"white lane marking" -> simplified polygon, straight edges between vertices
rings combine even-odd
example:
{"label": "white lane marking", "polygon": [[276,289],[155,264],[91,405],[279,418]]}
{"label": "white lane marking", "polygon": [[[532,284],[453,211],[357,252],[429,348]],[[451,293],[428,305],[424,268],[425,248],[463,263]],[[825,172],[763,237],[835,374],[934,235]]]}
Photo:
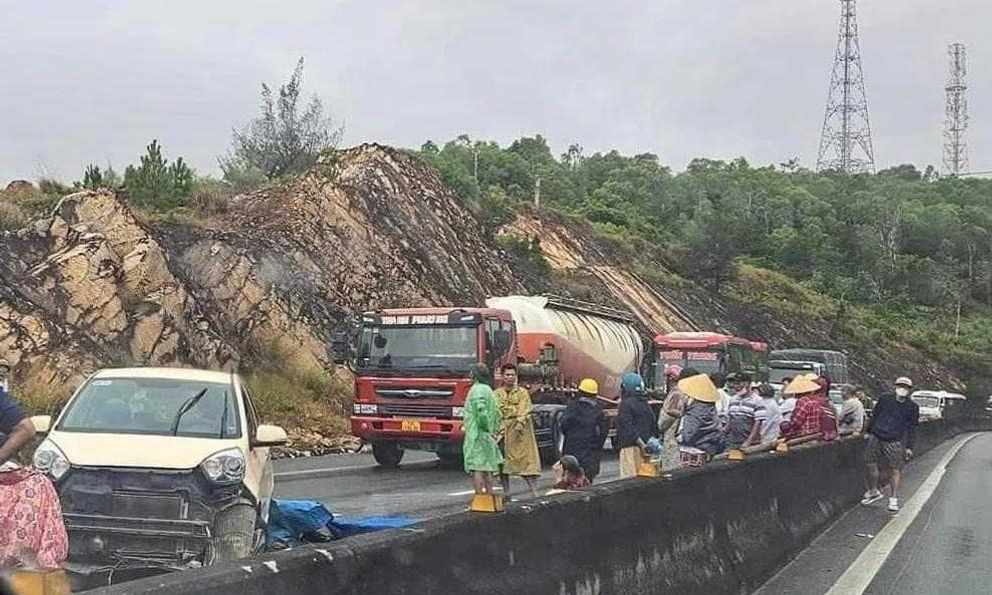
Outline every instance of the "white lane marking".
{"label": "white lane marking", "polygon": [[878,534],[830,589],[826,595],[861,595],[867,588],[919,513],[934,493],[946,471],[946,467],[962,447],[980,434],[974,434],[964,438],[948,451],[912,497],[901,510]]}
{"label": "white lane marking", "polygon": [[[447,494],[448,497],[464,496],[474,494],[475,490],[468,490],[450,493]],[[503,488],[499,487],[494,487],[494,492],[501,492]]]}

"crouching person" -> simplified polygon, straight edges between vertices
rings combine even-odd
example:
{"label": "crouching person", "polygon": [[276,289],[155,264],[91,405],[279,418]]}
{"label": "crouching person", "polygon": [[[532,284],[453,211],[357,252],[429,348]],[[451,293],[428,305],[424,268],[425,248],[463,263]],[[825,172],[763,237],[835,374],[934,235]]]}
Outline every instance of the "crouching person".
{"label": "crouching person", "polygon": [[21,566],[48,569],[58,568],[60,563],[66,559],[68,551],[68,539],[57,494],[53,485],[44,475],[32,469],[22,467],[13,461],[18,454],[35,436],[35,428],[22,409],[6,392],[6,362],[0,361],[0,567]]}
{"label": "crouching person", "polygon": [[575,456],[569,455],[564,455],[553,467],[555,482],[552,491],[567,491],[588,489],[591,484]]}
{"label": "crouching person", "polygon": [[701,374],[680,380],[678,386],[687,397],[684,407],[678,437],[681,467],[697,467],[703,465],[724,449],[723,436],[716,405],[720,398],[719,392],[715,385],[707,375]]}

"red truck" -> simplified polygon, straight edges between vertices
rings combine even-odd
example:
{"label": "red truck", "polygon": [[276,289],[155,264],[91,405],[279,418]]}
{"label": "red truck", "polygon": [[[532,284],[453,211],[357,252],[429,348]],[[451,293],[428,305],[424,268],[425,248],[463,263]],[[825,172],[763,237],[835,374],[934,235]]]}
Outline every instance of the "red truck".
{"label": "red truck", "polygon": [[375,460],[384,467],[397,467],[407,449],[434,451],[443,460],[458,461],[461,457],[463,407],[470,384],[468,372],[472,364],[485,363],[498,372],[503,363],[516,363],[521,383],[531,390],[538,444],[546,462],[559,456],[562,440],[558,422],[568,397],[574,393],[581,378],[596,378],[607,410],[615,409],[620,375],[640,368],[644,345],[628,313],[556,296],[509,296],[488,299],[485,307],[449,307],[394,309],[365,313],[352,333],[336,337],[332,347],[334,362],[348,364],[355,374],[351,432],[371,444]]}
{"label": "red truck", "polygon": [[675,332],[656,336],[654,340],[655,361],[654,384],[660,387],[665,387],[664,370],[666,365],[673,364],[693,368],[702,373],[726,375],[730,373],[747,373],[756,381],[767,382],[769,374],[769,347],[767,343],[752,341],[734,336],[710,332]]}

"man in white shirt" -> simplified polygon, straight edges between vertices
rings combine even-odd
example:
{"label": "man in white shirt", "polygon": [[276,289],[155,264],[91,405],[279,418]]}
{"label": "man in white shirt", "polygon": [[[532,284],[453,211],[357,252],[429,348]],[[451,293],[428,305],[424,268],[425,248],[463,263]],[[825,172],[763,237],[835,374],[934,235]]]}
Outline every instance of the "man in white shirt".
{"label": "man in white shirt", "polygon": [[843,395],[844,401],[838,421],[838,431],[839,435],[847,435],[863,431],[865,419],[865,411],[864,406],[858,397],[856,387],[848,385],[843,387]]}
{"label": "man in white shirt", "polygon": [[791,378],[785,378],[782,385],[783,397],[779,405],[783,423],[791,422],[791,417],[796,405],[796,395],[792,394],[784,394],[784,390],[793,379]]}
{"label": "man in white shirt", "polygon": [[759,386],[757,391],[763,402],[765,413],[765,420],[762,426],[761,433],[761,443],[768,443],[777,439],[780,435],[780,429],[783,419],[781,408],[775,398],[775,392],[774,387],[766,383]]}

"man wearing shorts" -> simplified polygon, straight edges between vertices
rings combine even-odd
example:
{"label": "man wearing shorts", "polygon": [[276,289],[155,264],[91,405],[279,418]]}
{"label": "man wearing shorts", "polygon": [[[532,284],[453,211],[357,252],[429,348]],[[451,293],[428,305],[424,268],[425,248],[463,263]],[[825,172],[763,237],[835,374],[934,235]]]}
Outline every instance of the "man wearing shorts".
{"label": "man wearing shorts", "polygon": [[891,495],[889,499],[888,510],[897,513],[899,509],[898,495],[901,479],[901,468],[904,461],[912,457],[919,414],[919,407],[909,397],[913,384],[908,377],[899,377],[895,383],[895,394],[882,396],[875,406],[867,431],[867,444],[865,454],[868,472],[868,490],[860,503],[867,506],[883,498],[879,485],[879,465],[883,465],[891,470]]}

